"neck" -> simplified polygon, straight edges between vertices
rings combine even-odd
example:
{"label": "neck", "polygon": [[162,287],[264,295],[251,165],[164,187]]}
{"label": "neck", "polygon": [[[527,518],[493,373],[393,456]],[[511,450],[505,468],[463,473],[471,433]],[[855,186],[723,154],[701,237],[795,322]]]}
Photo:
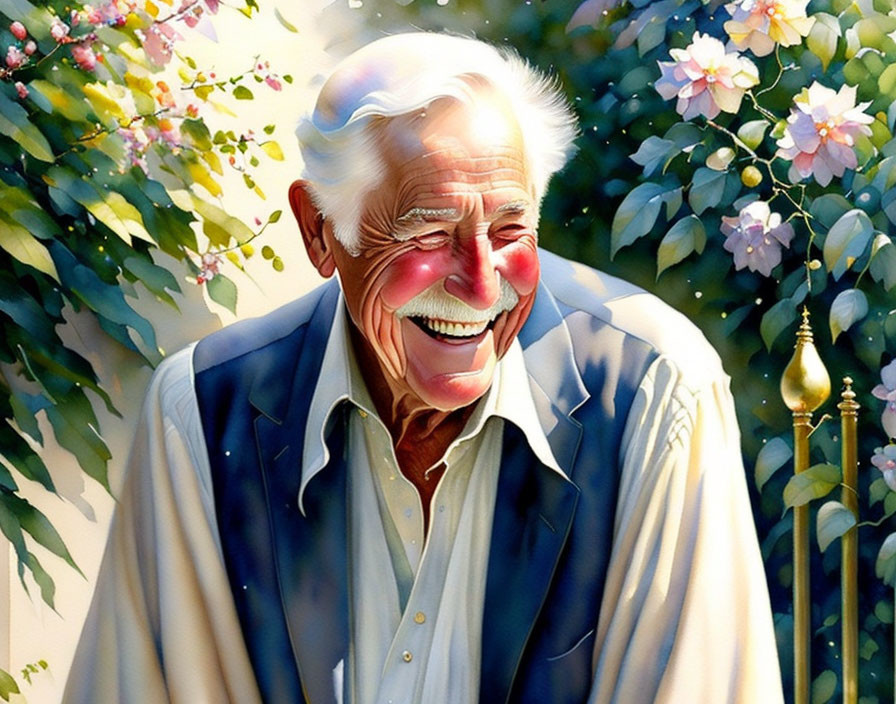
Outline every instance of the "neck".
{"label": "neck", "polygon": [[352,344],[370,394],[378,414],[390,433],[401,473],[414,484],[421,496],[424,512],[428,515],[429,503],[444,467],[435,467],[452,441],[456,439],[463,429],[473,410],[475,404],[451,411],[443,411],[426,406],[405,384],[396,384],[387,378],[372,348],[352,322],[350,326]]}

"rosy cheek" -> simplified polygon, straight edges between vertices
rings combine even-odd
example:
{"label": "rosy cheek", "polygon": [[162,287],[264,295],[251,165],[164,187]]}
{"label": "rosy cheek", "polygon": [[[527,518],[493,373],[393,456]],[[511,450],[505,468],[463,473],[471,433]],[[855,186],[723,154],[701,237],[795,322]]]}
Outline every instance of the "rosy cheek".
{"label": "rosy cheek", "polygon": [[412,250],[396,258],[383,273],[380,297],[383,303],[390,309],[396,309],[438,281],[444,279],[450,272],[450,252],[439,250],[424,251]]}
{"label": "rosy cheek", "polygon": [[497,254],[500,258],[496,265],[501,274],[520,296],[525,296],[533,292],[537,285],[540,270],[537,249],[534,243],[534,239],[525,238],[501,248]]}

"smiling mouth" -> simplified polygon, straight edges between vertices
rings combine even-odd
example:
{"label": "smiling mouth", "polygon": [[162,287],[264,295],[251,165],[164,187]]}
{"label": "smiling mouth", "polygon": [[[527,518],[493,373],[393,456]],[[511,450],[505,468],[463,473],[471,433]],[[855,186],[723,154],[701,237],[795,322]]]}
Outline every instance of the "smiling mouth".
{"label": "smiling mouth", "polygon": [[493,328],[498,316],[490,320],[471,323],[453,322],[418,316],[411,316],[409,319],[429,336],[437,340],[454,341],[471,340],[479,336],[487,330]]}

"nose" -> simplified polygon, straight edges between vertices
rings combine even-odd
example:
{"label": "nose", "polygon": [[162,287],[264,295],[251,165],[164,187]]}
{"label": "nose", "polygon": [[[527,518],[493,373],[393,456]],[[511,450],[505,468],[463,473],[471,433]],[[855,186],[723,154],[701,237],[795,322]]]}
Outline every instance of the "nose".
{"label": "nose", "polygon": [[444,287],[447,292],[471,306],[481,310],[489,309],[498,299],[500,294],[499,278],[492,257],[492,247],[488,235],[477,235],[462,242],[455,254],[456,266],[455,271],[445,279]]}

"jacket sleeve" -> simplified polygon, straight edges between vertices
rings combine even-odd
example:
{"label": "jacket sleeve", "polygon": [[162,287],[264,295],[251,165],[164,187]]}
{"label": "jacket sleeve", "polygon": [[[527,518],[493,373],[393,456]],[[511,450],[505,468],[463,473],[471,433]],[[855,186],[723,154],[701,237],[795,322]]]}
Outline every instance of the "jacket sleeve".
{"label": "jacket sleeve", "polygon": [[725,373],[702,374],[696,383],[665,356],[655,360],[639,389],[628,420],[623,441],[624,454],[613,546],[598,627],[594,654],[595,678],[590,700],[594,704],[623,703],[774,703],[784,701],[767,587],[750,508],[733,405]]}
{"label": "jacket sleeve", "polygon": [[124,487],[114,517],[91,605],[62,701],[68,704],[104,702],[193,704],[260,701],[242,638],[219,546],[207,456],[192,383],[191,349],[173,356],[159,367],[150,384],[127,467]]}

